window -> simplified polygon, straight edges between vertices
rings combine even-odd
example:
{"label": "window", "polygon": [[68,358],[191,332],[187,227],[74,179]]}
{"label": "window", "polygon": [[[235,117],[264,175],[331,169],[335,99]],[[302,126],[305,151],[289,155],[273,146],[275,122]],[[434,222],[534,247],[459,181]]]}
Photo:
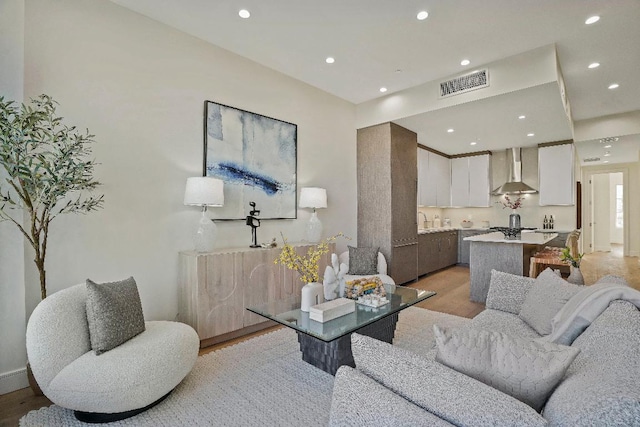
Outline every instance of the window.
{"label": "window", "polygon": [[616,228],[623,228],[623,185],[616,185]]}

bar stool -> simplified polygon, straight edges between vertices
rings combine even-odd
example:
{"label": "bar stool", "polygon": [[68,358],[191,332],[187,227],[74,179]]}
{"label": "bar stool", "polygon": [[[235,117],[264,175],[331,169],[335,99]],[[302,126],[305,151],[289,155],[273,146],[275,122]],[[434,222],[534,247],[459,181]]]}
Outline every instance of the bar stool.
{"label": "bar stool", "polygon": [[[545,247],[543,250],[536,253],[530,258],[530,269],[529,276],[533,278],[537,277],[546,267],[569,267],[569,263],[560,259],[563,248],[553,247]],[[580,230],[573,230],[568,236],[565,244],[570,250],[571,257],[576,257],[578,254],[578,242],[581,232]]]}

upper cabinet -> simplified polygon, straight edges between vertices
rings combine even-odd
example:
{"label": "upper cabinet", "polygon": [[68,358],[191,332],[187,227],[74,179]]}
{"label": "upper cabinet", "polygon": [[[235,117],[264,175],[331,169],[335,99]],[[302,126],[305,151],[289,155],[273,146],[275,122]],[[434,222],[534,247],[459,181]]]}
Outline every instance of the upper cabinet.
{"label": "upper cabinet", "polygon": [[574,144],[567,144],[539,147],[538,151],[539,203],[540,206],[562,205],[574,205]]}
{"label": "upper cabinet", "polygon": [[490,207],[490,154],[482,154],[473,156],[459,157],[451,159],[451,205],[455,207]]}
{"label": "upper cabinet", "polygon": [[418,205],[422,206],[439,207],[447,207],[451,205],[451,170],[450,159],[424,149],[418,147]]}

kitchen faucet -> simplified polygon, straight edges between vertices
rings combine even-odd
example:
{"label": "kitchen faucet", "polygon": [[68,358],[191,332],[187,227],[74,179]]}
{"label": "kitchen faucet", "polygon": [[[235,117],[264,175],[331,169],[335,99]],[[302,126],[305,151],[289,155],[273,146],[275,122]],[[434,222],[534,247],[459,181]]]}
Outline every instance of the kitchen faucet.
{"label": "kitchen faucet", "polygon": [[427,217],[425,213],[421,211],[418,211],[418,213],[422,215],[424,219],[423,226],[424,227],[418,227],[421,228],[425,228],[426,224],[428,221]]}

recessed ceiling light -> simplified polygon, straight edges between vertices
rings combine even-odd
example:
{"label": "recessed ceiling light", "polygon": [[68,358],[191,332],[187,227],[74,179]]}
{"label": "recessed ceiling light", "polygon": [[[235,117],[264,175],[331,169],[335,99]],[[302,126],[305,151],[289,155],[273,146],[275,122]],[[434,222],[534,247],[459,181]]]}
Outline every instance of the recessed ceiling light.
{"label": "recessed ceiling light", "polygon": [[382,87],[378,90],[383,93],[387,91],[387,88],[386,87]]}
{"label": "recessed ceiling light", "polygon": [[588,65],[589,70],[590,69],[593,69],[598,67],[601,65],[597,62],[595,62]]}
{"label": "recessed ceiling light", "polygon": [[598,21],[599,21],[600,17],[596,15],[588,18],[585,22],[585,24],[589,25],[594,23]]}
{"label": "recessed ceiling light", "polygon": [[403,70],[401,69],[397,69],[396,68],[395,73],[399,74],[403,72]]}
{"label": "recessed ceiling light", "polygon": [[417,15],[417,19],[420,20],[425,20],[429,15],[427,11],[420,11]]}
{"label": "recessed ceiling light", "polygon": [[610,148],[613,146],[611,145],[605,145],[604,148]]}
{"label": "recessed ceiling light", "polygon": [[532,133],[528,133],[527,135],[528,137],[532,137],[536,134]]}
{"label": "recessed ceiling light", "polygon": [[519,118],[521,120],[526,118],[526,116],[525,115],[522,115],[518,116],[518,120]]}
{"label": "recessed ceiling light", "polygon": [[333,64],[335,61],[336,60],[332,57],[327,57],[325,60],[325,62],[329,64]]}
{"label": "recessed ceiling light", "polygon": [[241,18],[246,19],[250,17],[250,12],[247,10],[245,9],[243,9],[239,11],[238,14]]}
{"label": "recessed ceiling light", "polygon": [[469,144],[473,146],[477,144],[478,143],[474,141]]}
{"label": "recessed ceiling light", "polygon": [[619,87],[619,84],[615,83],[614,83],[610,85],[609,84],[608,89],[615,89]]}
{"label": "recessed ceiling light", "polygon": [[469,65],[470,63],[471,62],[467,59],[463,59],[465,60],[462,60],[460,64],[463,66]]}
{"label": "recessed ceiling light", "polygon": [[603,163],[610,163],[608,162],[610,161],[607,160],[603,161]]}
{"label": "recessed ceiling light", "polygon": [[604,156],[607,157],[611,156],[611,154],[608,150],[607,152],[605,152]]}
{"label": "recessed ceiling light", "polygon": [[455,130],[451,128],[446,131],[449,133],[453,133],[454,131]]}

